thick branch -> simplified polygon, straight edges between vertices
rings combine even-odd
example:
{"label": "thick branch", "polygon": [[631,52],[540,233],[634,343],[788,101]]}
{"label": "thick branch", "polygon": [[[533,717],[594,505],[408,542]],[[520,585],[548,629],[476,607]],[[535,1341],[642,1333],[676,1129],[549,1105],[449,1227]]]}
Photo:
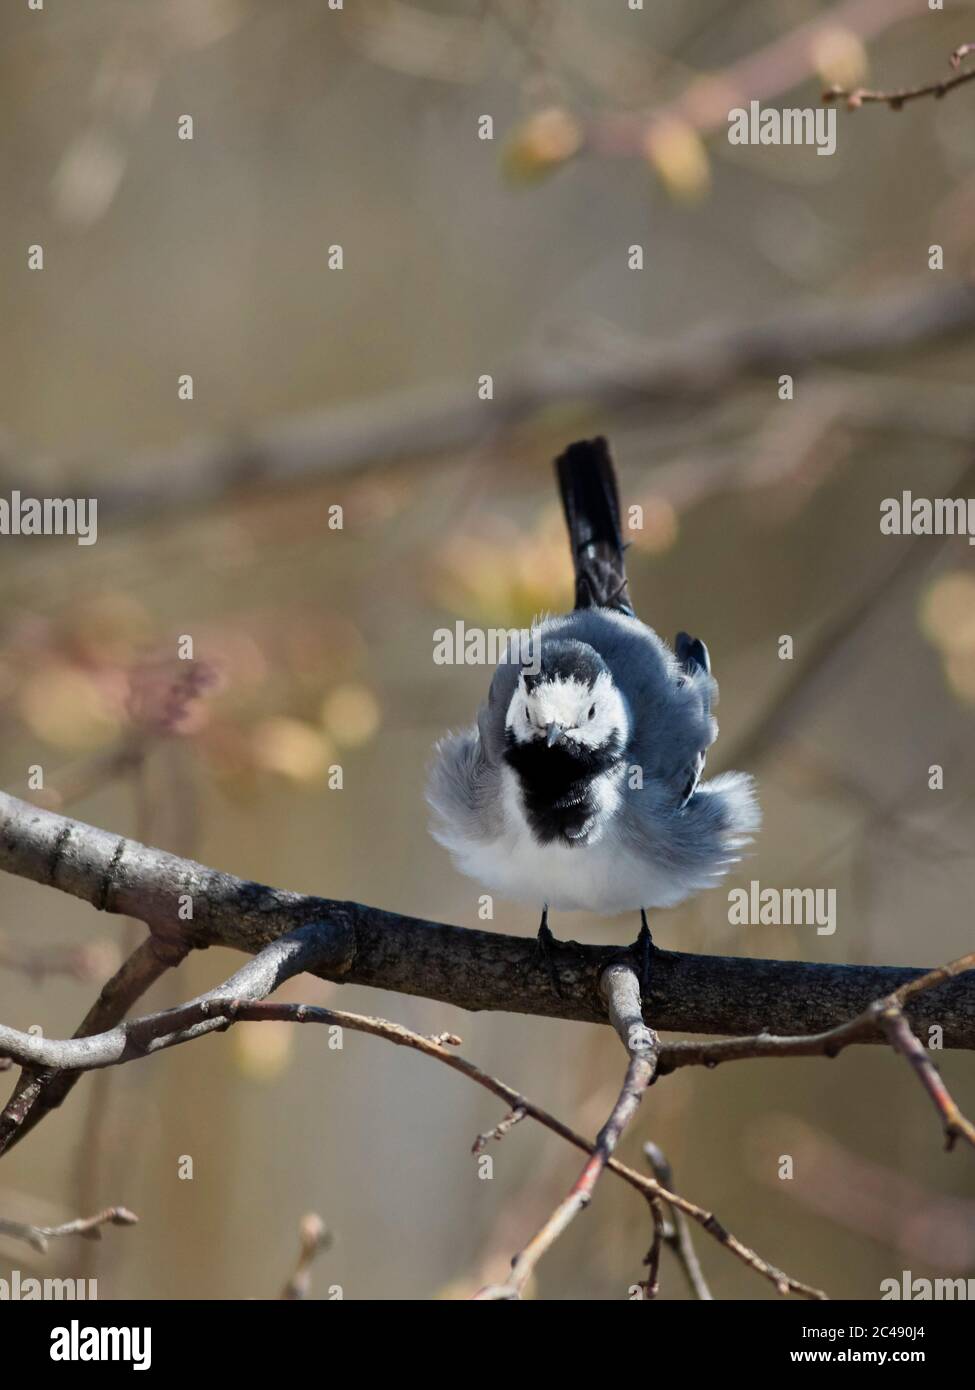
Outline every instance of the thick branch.
{"label": "thick branch", "polygon": [[[468,1010],[494,1010],[601,1023],[608,1021],[598,982],[607,966],[624,954],[619,947],[557,943],[554,954],[563,996],[553,994],[547,970],[539,968],[532,940],[429,922],[359,904],[290,893],[237,878],[34,807],[0,792],[0,868],[68,892],[102,910],[121,913],[145,921],[159,938],[198,947],[221,945],[251,953],[308,923],[327,924],[331,939],[330,960],[313,968],[320,977],[440,1000]],[[740,1035],[768,1032],[791,1035],[827,1031],[863,1011],[871,1002],[922,976],[922,970],[695,955],[657,950],[652,983],[645,1005],[659,1030]],[[945,1048],[975,1048],[975,984],[971,977],[949,980],[910,1002],[906,1013],[916,1031],[941,1026]],[[885,1041],[880,1026],[857,1041]],[[192,902],[192,920],[181,920],[187,902]]]}

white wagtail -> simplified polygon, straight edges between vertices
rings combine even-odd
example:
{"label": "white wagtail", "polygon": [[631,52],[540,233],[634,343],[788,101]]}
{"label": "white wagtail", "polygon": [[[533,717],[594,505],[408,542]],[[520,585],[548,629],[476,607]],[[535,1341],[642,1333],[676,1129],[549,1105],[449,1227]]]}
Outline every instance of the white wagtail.
{"label": "white wagtail", "polygon": [[499,895],[541,906],[540,947],[551,968],[548,909],[583,909],[606,915],[640,909],[642,924],[636,947],[645,973],[652,947],[645,909],[670,906],[720,881],[761,819],[749,775],[731,772],[701,783],[707,749],[718,734],[711,708],[717,693],[705,644],[681,631],[672,649],[633,613],[627,586],[616,481],[607,443],[603,438],[573,444],[555,462],[575,568],[575,611],[544,619],[532,629],[534,660],[513,659],[511,649],[498,667],[475,725],[438,743],[428,789],[435,838],[445,845],[459,869]]}

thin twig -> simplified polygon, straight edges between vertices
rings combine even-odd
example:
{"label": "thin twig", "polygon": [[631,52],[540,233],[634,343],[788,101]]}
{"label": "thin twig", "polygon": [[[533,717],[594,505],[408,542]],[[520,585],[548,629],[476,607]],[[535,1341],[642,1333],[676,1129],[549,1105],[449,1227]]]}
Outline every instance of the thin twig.
{"label": "thin twig", "polygon": [[623,1042],[629,1058],[624,1082],[609,1117],[597,1136],[595,1147],[570,1191],[528,1243],[513,1259],[509,1275],[502,1284],[485,1286],[475,1297],[482,1301],[519,1299],[538,1262],[578,1214],[590,1203],[596,1183],[613,1154],[626,1127],[635,1114],[646,1088],[654,1078],[659,1043],[656,1035],[645,1023],[642,1016],[640,986],[636,973],[626,964],[613,964],[604,972],[600,982],[611,1023]]}
{"label": "thin twig", "polygon": [[850,90],[837,86],[831,87],[822,93],[825,103],[844,99],[849,110],[854,110],[868,103],[886,104],[891,110],[900,110],[906,103],[921,98],[930,97],[939,100],[952,90],[975,79],[975,69],[964,72],[957,71],[963,61],[972,51],[975,45],[965,43],[951,55],[950,62],[952,68],[956,70],[955,75],[925,85],[886,91],[872,90],[861,87]]}
{"label": "thin twig", "polygon": [[919,0],[842,0],[827,10],[819,9],[805,22],[790,28],[722,69],[694,75],[674,98],[644,111],[623,111],[596,116],[588,128],[589,146],[602,156],[645,157],[648,130],[675,124],[693,129],[704,136],[726,128],[729,108],[756,98],[764,103],[800,85],[815,72],[818,41],[831,32],[851,33],[864,40],[883,33],[899,21],[915,17]]}
{"label": "thin twig", "polygon": [[478,1155],[482,1152],[489,1142],[493,1140],[500,1141],[508,1133],[526,1116],[526,1112],[523,1108],[517,1107],[509,1112],[500,1122],[489,1130],[478,1135],[472,1147],[472,1153]]}
{"label": "thin twig", "polygon": [[[279,1021],[337,1026],[379,1037],[429,1056],[469,1078],[506,1102],[511,1110],[519,1109],[558,1136],[592,1157],[597,1154],[597,1147],[534,1102],[449,1049],[443,1042],[414,1032],[388,1020],[301,1004],[242,1001],[220,995],[232,981],[185,1005],[121,1025],[135,1039],[131,1048],[114,1057],[119,1063],[188,1041],[242,1021]],[[604,1165],[648,1199],[662,1199],[684,1212],[741,1261],[772,1283],[781,1294],[792,1292],[811,1298],[824,1298],[824,1293],[781,1272],[728,1232],[713,1214],[610,1157]],[[93,1046],[100,1066],[113,1065],[107,1056],[118,1048],[117,1028],[104,1036],[110,1039],[107,1049],[102,1038],[83,1039]],[[258,957],[246,967],[265,974],[281,970],[281,954],[267,951],[268,960]],[[79,1040],[65,1040],[52,1055],[69,1056],[79,1065],[83,1062],[74,1050]],[[317,927],[309,926],[300,943],[313,959]],[[14,1034],[22,1043],[35,1044],[45,1041],[4,1029],[6,1047]]]}
{"label": "thin twig", "polygon": [[909,999],[954,977],[975,970],[975,951],[942,967],[938,967],[901,986],[885,998],[876,1001],[860,1014],[835,1028],[822,1033],[791,1037],[760,1034],[752,1037],[706,1041],[674,1042],[660,1046],[659,1069],[662,1075],[687,1065],[702,1065],[712,1068],[726,1061],[771,1057],[822,1056],[833,1058],[850,1045],[881,1035],[911,1064],[942,1118],[947,1148],[950,1152],[959,1136],[975,1148],[975,1126],[962,1113],[945,1086],[943,1079],[907,1020],[902,1007]]}
{"label": "thin twig", "polygon": [[[123,963],[102,989],[75,1034],[76,1038],[98,1033],[122,1018],[166,970],[180,961],[189,949],[187,945],[171,944],[150,935]],[[77,1081],[79,1073],[47,1070],[38,1071],[25,1069],[0,1115],[0,1155],[61,1103]]]}
{"label": "thin twig", "polygon": [[649,1203],[653,1228],[652,1244],[644,1261],[647,1267],[647,1276],[641,1285],[645,1299],[652,1300],[656,1298],[659,1291],[659,1277],[660,1257],[663,1243],[668,1240],[669,1231],[664,1219],[662,1203],[655,1199],[650,1199]]}
{"label": "thin twig", "polygon": [[[663,1239],[677,1259],[686,1277],[693,1296],[700,1301],[714,1301],[704,1275],[693,1242],[689,1226],[684,1213],[668,1204],[672,1224],[664,1233]],[[646,1142],[642,1148],[656,1179],[668,1188],[672,1186],[672,1169],[662,1150],[653,1142]]]}
{"label": "thin twig", "polygon": [[928,1055],[923,1045],[914,1033],[900,1007],[893,1005],[884,1010],[881,1021],[892,1047],[910,1062],[942,1119],[946,1150],[951,1151],[959,1137],[963,1138],[975,1149],[975,1125],[964,1116],[948,1091],[938,1070]]}
{"label": "thin twig", "polygon": [[101,1239],[101,1227],[105,1225],[127,1226],[138,1223],[138,1217],[125,1207],[115,1206],[106,1209],[89,1218],[78,1218],[57,1226],[42,1226],[20,1223],[0,1217],[0,1234],[22,1240],[40,1253],[46,1253],[49,1239],[72,1235],[80,1235],[91,1240]]}

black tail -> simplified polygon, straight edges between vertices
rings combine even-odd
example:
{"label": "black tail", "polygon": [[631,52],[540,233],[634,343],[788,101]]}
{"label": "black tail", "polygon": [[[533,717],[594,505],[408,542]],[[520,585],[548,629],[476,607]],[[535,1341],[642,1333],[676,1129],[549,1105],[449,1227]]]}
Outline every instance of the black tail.
{"label": "black tail", "polygon": [[621,532],[619,506],[615,475],[607,441],[600,437],[593,440],[574,443],[555,461],[560,491],[569,533],[576,579],[576,608],[605,607],[633,614],[623,559],[624,546]]}

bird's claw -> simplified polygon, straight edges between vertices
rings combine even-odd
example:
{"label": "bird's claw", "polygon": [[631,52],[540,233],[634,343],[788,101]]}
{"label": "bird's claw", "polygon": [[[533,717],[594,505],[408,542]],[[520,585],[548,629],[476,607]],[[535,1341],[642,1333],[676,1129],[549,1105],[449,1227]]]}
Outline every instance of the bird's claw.
{"label": "bird's claw", "polygon": [[538,930],[535,949],[536,962],[546,969],[554,992],[559,998],[563,997],[555,956],[556,941],[547,921],[547,908],[543,913],[542,919]]}
{"label": "bird's claw", "polygon": [[649,994],[652,975],[652,963],[655,947],[650,930],[645,909],[641,909],[641,928],[636,940],[631,948],[632,953],[636,959],[636,968],[641,990],[641,996],[645,998]]}

